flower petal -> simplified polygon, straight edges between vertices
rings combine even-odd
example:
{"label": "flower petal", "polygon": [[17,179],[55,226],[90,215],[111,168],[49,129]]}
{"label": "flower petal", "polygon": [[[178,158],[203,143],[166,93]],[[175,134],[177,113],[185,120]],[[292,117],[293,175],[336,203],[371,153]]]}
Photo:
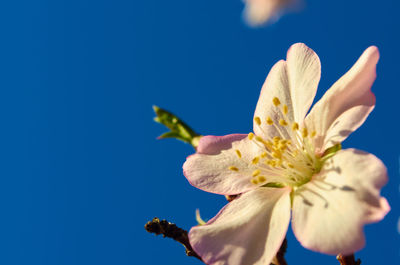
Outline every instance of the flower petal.
{"label": "flower petal", "polygon": [[315,131],[317,134],[315,145],[317,150],[322,152],[334,144],[339,143],[346,139],[350,133],[357,129],[362,124],[373,109],[375,105],[375,97],[370,89],[376,77],[376,65],[379,59],[379,51],[375,46],[371,46],[364,52],[352,68],[331,87],[322,98],[322,99],[315,104],[310,113],[306,118],[306,125],[310,131]]}
{"label": "flower petal", "polygon": [[286,188],[261,188],[245,193],[227,205],[211,220],[206,225],[193,227],[189,233],[189,239],[193,248],[202,258],[205,263],[211,265],[220,265],[224,264],[235,265],[262,265],[269,264],[279,248],[286,234],[290,218],[290,199],[289,195],[290,189]]}
{"label": "flower petal", "polygon": [[288,0],[244,0],[246,6],[244,12],[244,17],[247,23],[251,26],[255,26],[260,25],[266,22],[272,18],[277,16],[279,11],[288,4]]}
{"label": "flower petal", "polygon": [[247,137],[247,134],[229,134],[231,135],[219,136],[211,136],[213,135],[205,136],[201,137],[199,144],[197,148],[197,153],[212,155],[217,154],[222,150],[224,150],[228,149],[232,147],[232,142],[241,140]]}
{"label": "flower petal", "polygon": [[[259,187],[251,183],[252,173],[256,168],[251,162],[254,157],[260,155],[263,151],[256,143],[241,135],[236,134],[219,137],[215,136],[206,136],[201,138],[197,153],[188,157],[183,166],[183,171],[185,176],[192,185],[198,188],[209,192],[226,195],[232,195],[241,193]],[[240,153],[240,159],[238,155],[237,149]],[[236,170],[230,170],[232,166]]]}
{"label": "flower petal", "polygon": [[[257,135],[266,137],[266,138],[279,135],[274,126],[267,125],[266,118],[269,117],[277,124],[282,117],[288,122],[297,122],[302,125],[305,116],[309,109],[315,96],[320,78],[321,67],[318,56],[309,48],[305,44],[299,43],[291,46],[287,54],[287,61],[282,60],[275,64],[268,75],[261,91],[255,112],[255,117],[259,117],[262,122],[260,126],[254,122],[254,131]],[[276,107],[273,102],[274,97],[278,98],[281,104]],[[287,107],[287,113],[285,116],[282,109],[285,104]]]}
{"label": "flower petal", "polygon": [[294,195],[292,225],[294,234],[304,247],[320,252],[330,254],[349,254],[359,250],[364,246],[365,240],[362,227],[366,224],[379,221],[386,215],[390,208],[386,200],[378,194],[387,181],[386,169],[382,162],[373,155],[354,149],[347,149],[340,151],[326,162],[321,172],[308,183],[298,189]]}

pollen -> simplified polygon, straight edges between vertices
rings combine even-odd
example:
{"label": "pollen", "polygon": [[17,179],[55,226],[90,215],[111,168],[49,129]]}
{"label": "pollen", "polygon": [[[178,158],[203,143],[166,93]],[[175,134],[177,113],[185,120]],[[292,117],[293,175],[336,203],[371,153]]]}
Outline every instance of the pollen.
{"label": "pollen", "polygon": [[299,127],[298,123],[294,122],[292,125],[292,130],[295,131],[299,129]]}
{"label": "pollen", "polygon": [[302,131],[302,135],[304,139],[305,138],[308,136],[308,131],[306,127],[304,127]]}
{"label": "pollen", "polygon": [[264,141],[262,137],[258,136],[255,137],[256,141],[261,142],[263,143]]}
{"label": "pollen", "polygon": [[269,125],[273,125],[273,119],[272,121],[271,117],[268,116],[266,119],[266,123]]}
{"label": "pollen", "polygon": [[250,181],[252,184],[257,185],[258,184],[258,180],[256,179],[251,179]]}
{"label": "pollen", "polygon": [[242,155],[240,151],[236,149],[235,151],[237,156],[240,158],[242,157]]}
{"label": "pollen", "polygon": [[261,183],[266,181],[266,177],[261,175],[257,177],[258,182],[260,182]]}
{"label": "pollen", "polygon": [[277,150],[273,152],[272,155],[274,158],[281,158],[282,155],[280,151]]}
{"label": "pollen", "polygon": [[258,163],[260,159],[261,158],[257,156],[252,159],[252,164],[258,164]]}
{"label": "pollen", "polygon": [[289,124],[283,119],[281,119],[280,118],[279,123],[281,126],[285,126]]}
{"label": "pollen", "polygon": [[256,116],[255,118],[254,116],[254,121],[255,121],[257,125],[261,125],[261,121],[260,117]]}
{"label": "pollen", "polygon": [[276,162],[273,160],[268,160],[264,162],[266,163],[264,164],[270,165],[268,166],[275,167],[276,166]]}
{"label": "pollen", "polygon": [[252,176],[254,177],[258,176],[261,172],[259,169],[257,169],[253,171]]}
{"label": "pollen", "polygon": [[283,112],[285,116],[288,112],[288,106],[287,105],[283,105]]}
{"label": "pollen", "polygon": [[279,98],[275,97],[274,97],[272,101],[274,102],[272,103],[276,106],[279,106],[281,102],[280,102]]}
{"label": "pollen", "polygon": [[254,132],[253,134],[252,132],[248,134],[248,139],[251,140],[254,138]]}
{"label": "pollen", "polygon": [[229,170],[237,172],[238,171],[240,170],[238,168],[234,166],[231,166],[230,165]]}
{"label": "pollen", "polygon": [[268,155],[267,152],[263,152],[260,156],[262,158],[268,157],[266,156]]}
{"label": "pollen", "polygon": [[274,142],[278,142],[282,139],[278,136],[274,136],[276,137],[273,137],[273,142],[276,143]]}
{"label": "pollen", "polygon": [[313,131],[310,136],[312,138],[316,136],[316,131]]}

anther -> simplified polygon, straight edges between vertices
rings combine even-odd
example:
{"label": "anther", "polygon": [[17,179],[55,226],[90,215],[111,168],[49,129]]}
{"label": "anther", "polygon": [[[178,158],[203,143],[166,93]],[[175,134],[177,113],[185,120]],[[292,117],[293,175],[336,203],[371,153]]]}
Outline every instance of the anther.
{"label": "anther", "polygon": [[295,131],[299,129],[299,127],[298,123],[294,122],[292,125],[292,130]]}
{"label": "anther", "polygon": [[316,136],[316,131],[313,131],[310,136],[312,138]]}
{"label": "anther", "polygon": [[253,171],[252,175],[253,177],[257,176],[262,172],[258,169],[257,169]]}
{"label": "anther", "polygon": [[276,137],[273,137],[273,141],[276,142],[278,142],[282,139],[278,136],[274,136]]}
{"label": "anther", "polygon": [[256,141],[263,143],[264,141],[264,139],[262,137],[258,136],[255,137]]}
{"label": "anther", "polygon": [[261,183],[266,181],[266,177],[265,176],[261,176],[261,175],[257,177],[258,182],[260,182]]}
{"label": "anther", "polygon": [[288,106],[287,105],[283,105],[283,112],[285,116],[288,112]]}
{"label": "anther", "polygon": [[234,166],[230,166],[229,169],[229,170],[233,171],[237,171],[236,172],[240,170],[238,168]]}
{"label": "anther", "polygon": [[242,157],[242,155],[240,151],[236,149],[235,151],[237,156],[240,158]]}
{"label": "anther", "polygon": [[308,136],[308,131],[306,127],[304,127],[302,131],[302,135],[304,139],[305,138]]}
{"label": "anther", "polygon": [[252,132],[248,134],[248,139],[251,140],[254,138],[254,132],[253,134]]}
{"label": "anther", "polygon": [[280,100],[276,97],[273,98],[273,103],[275,106],[279,106],[280,104]]}
{"label": "anther", "polygon": [[273,119],[272,121],[271,117],[268,116],[266,119],[266,123],[269,125],[273,125]]}
{"label": "anther", "polygon": [[261,121],[260,117],[256,116],[255,118],[254,116],[254,121],[255,121],[257,125],[261,125]]}
{"label": "anther", "polygon": [[280,119],[279,122],[279,123],[281,126],[285,126],[288,125],[286,121],[284,119]]}
{"label": "anther", "polygon": [[263,152],[260,156],[262,158],[268,157],[267,156],[267,152]]}
{"label": "anther", "polygon": [[252,159],[252,164],[257,164],[259,161],[260,157],[257,156]]}
{"label": "anther", "polygon": [[252,184],[257,185],[258,184],[258,180],[256,179],[251,179],[250,181]]}
{"label": "anther", "polygon": [[276,151],[272,152],[272,156],[275,158],[281,158],[282,155],[281,154],[277,149]]}

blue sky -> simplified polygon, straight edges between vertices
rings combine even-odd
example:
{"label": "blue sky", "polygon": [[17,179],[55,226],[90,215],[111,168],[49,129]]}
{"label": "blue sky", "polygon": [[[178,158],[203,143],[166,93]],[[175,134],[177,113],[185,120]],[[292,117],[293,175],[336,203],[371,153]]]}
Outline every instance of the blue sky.
{"label": "blue sky", "polygon": [[[241,19],[242,2],[238,0],[169,1],[109,0],[30,1],[16,0],[0,2],[0,125],[1,166],[0,185],[0,264],[97,264],[200,264],[196,259],[186,257],[182,247],[172,241],[146,233],[142,226],[154,216],[168,219],[187,229],[196,224],[194,217],[195,208],[200,208],[203,218],[211,218],[226,203],[223,197],[203,192],[192,187],[183,176],[181,167],[186,157],[193,152],[192,147],[173,140],[155,140],[166,129],[152,121],[153,115],[151,105],[156,104],[174,112],[201,134],[222,135],[232,133],[246,133],[252,130],[252,117],[262,84],[269,70],[276,61],[284,58],[290,45],[297,42],[304,42],[318,53],[322,64],[322,74],[317,99],[350,67],[368,45],[377,45],[381,53],[377,80],[373,87],[377,100],[376,108],[362,127],[343,143],[344,147],[354,147],[373,153],[383,160],[388,168],[390,180],[382,192],[393,208],[382,222],[366,226],[367,246],[355,255],[366,264],[394,264],[400,260],[400,237],[396,230],[399,214],[399,154],[398,129],[399,67],[400,55],[398,51],[400,23],[398,12],[400,5],[399,1],[345,0],[330,1],[308,0],[302,12],[290,13],[271,26],[254,29],[247,27]],[[338,264],[334,257],[315,253],[301,247],[289,230],[288,264]]]}

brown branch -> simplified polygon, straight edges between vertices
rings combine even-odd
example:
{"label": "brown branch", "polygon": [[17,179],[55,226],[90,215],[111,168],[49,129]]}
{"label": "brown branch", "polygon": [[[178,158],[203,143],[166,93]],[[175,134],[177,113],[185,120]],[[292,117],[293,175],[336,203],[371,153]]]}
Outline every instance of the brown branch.
{"label": "brown branch", "polygon": [[359,259],[355,260],[355,258],[354,254],[349,255],[345,256],[341,254],[340,254],[336,257],[340,264],[343,265],[359,265],[361,264],[361,260]]}
{"label": "brown branch", "polygon": [[277,253],[272,262],[273,265],[287,265],[287,263],[284,257],[285,254],[287,249],[287,242],[286,238],[285,238],[280,248]]}
{"label": "brown branch", "polygon": [[160,220],[156,217],[150,221],[146,223],[145,228],[147,232],[152,233],[158,235],[162,234],[164,238],[165,237],[171,238],[176,241],[182,244],[185,248],[187,256],[191,256],[202,260],[200,256],[194,251],[190,244],[187,231],[178,227],[174,224],[169,222],[166,220]]}

